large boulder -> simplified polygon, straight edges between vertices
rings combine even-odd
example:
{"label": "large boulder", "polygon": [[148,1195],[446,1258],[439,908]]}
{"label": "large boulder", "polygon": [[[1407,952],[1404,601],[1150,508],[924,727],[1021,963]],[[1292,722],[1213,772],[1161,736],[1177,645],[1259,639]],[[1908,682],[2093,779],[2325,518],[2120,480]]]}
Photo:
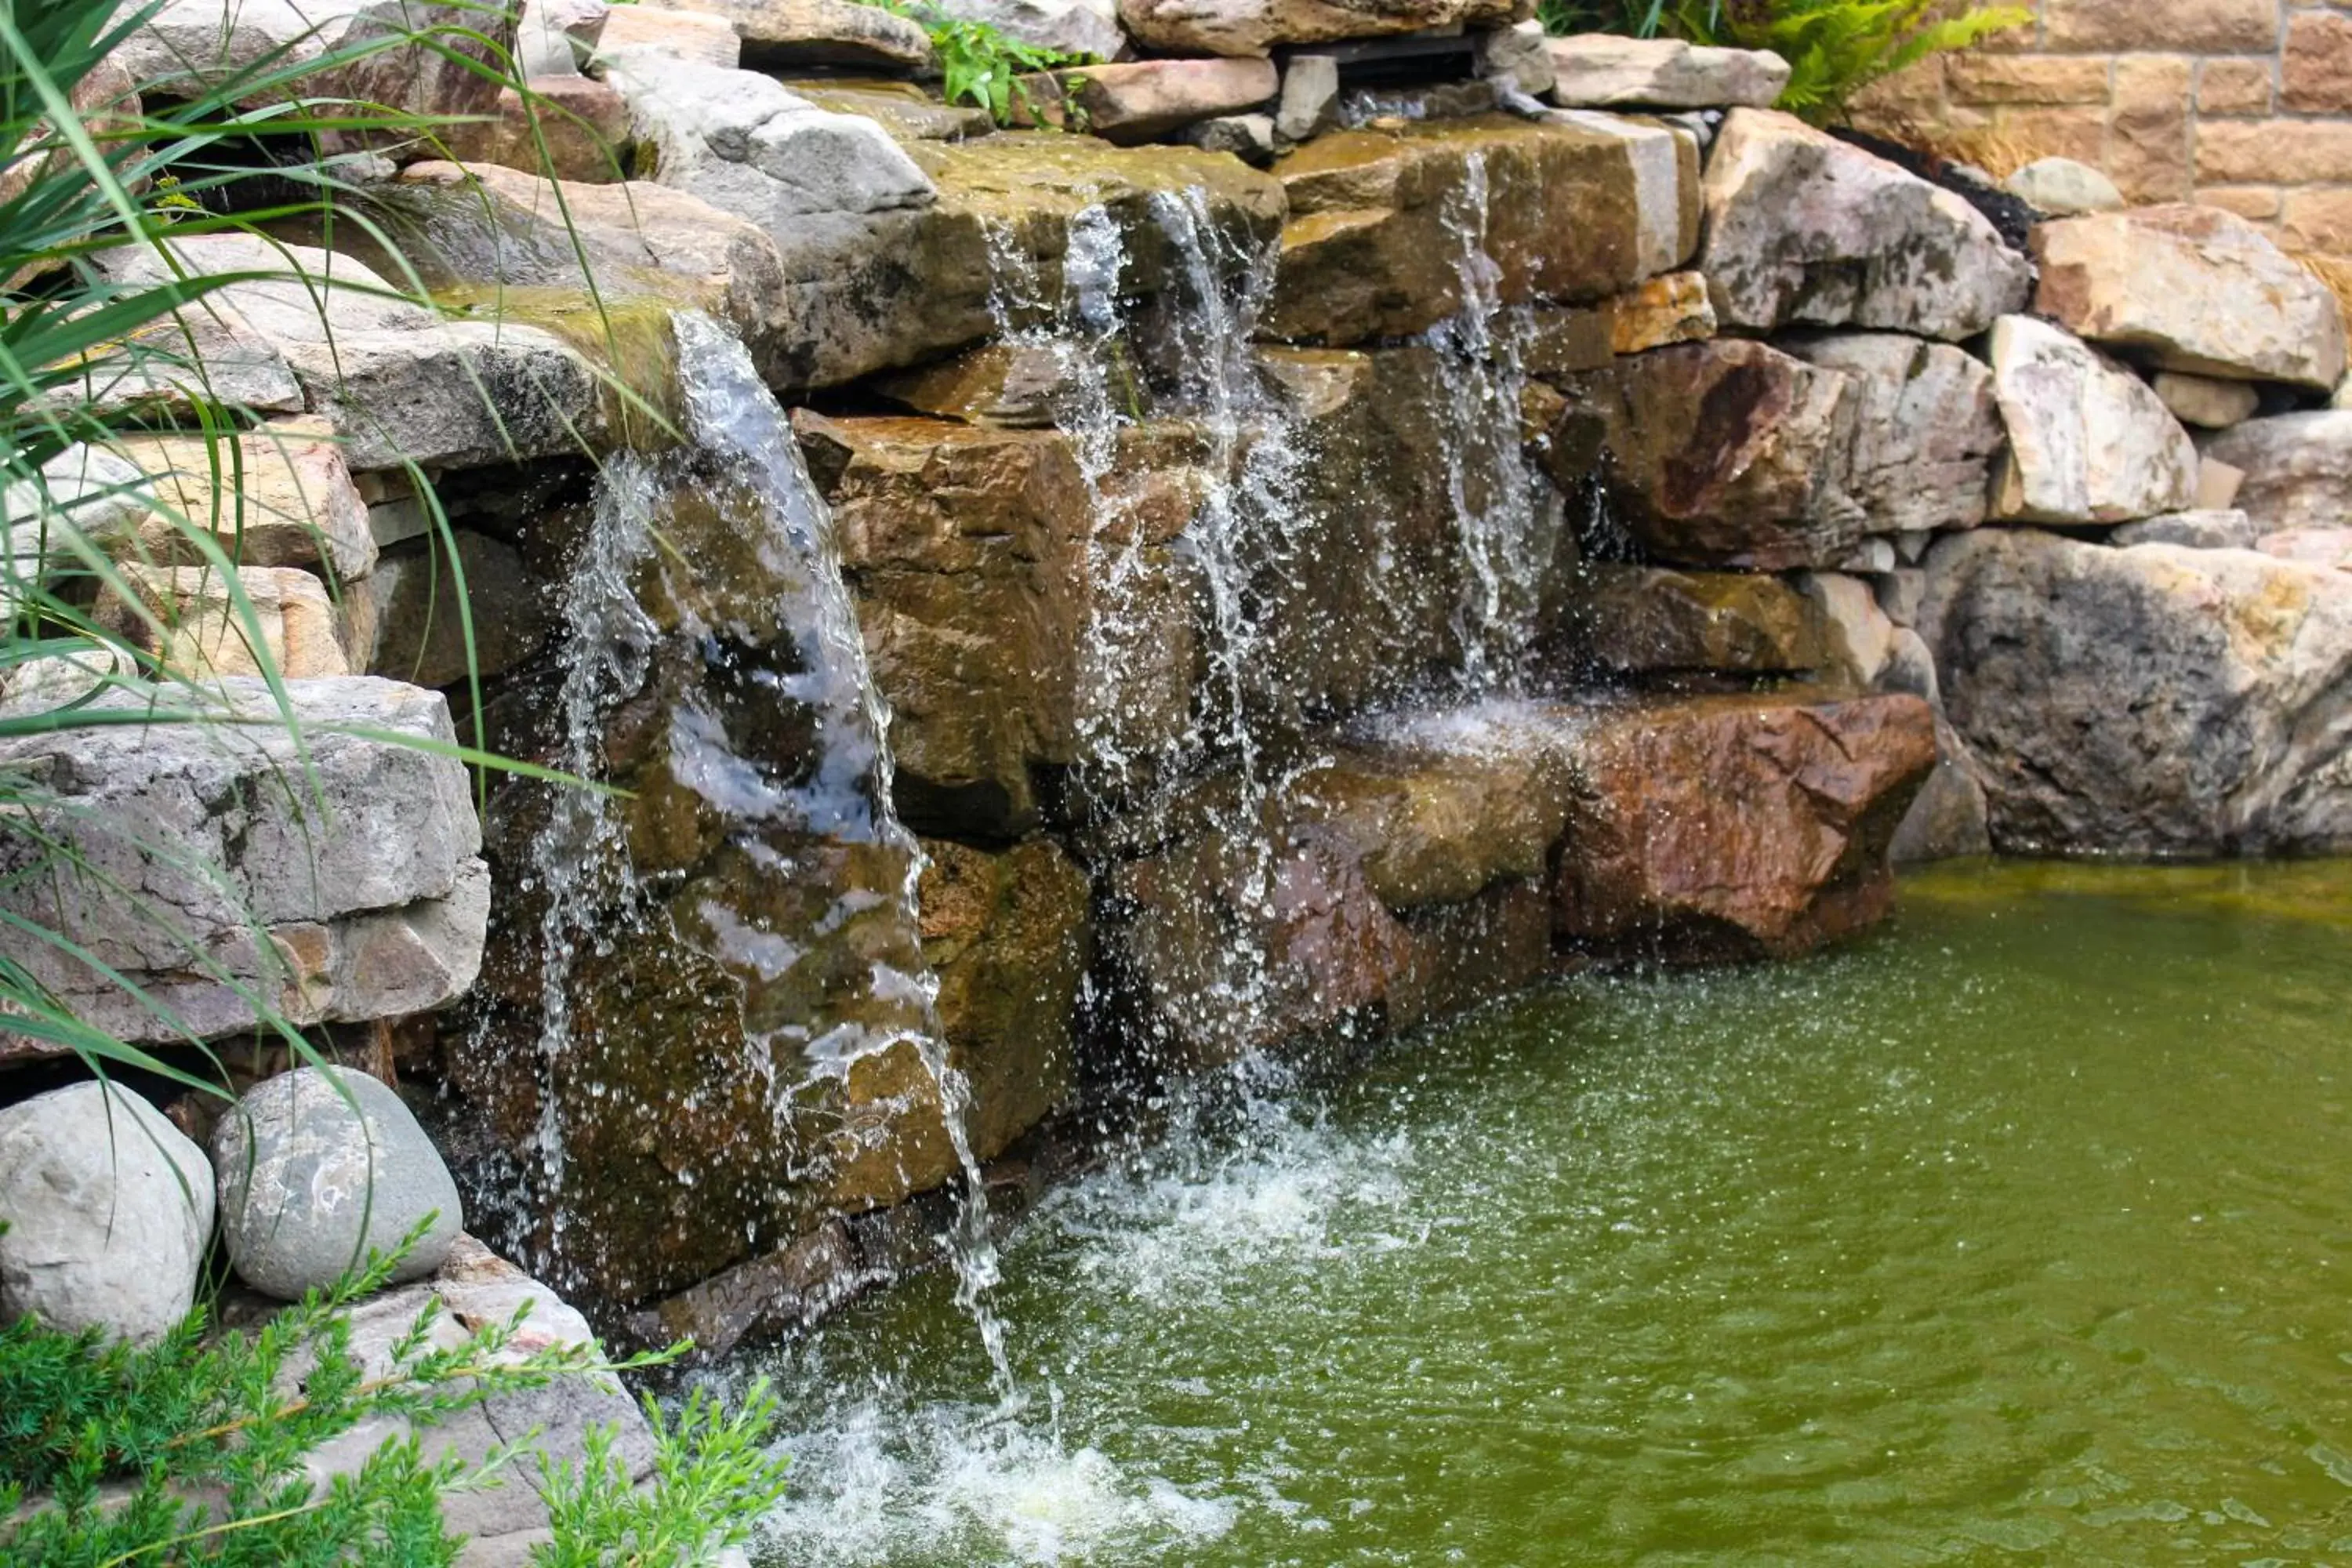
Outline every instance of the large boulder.
{"label": "large boulder", "polygon": [[1889,842],[1937,757],[1933,717],[1927,702],[1907,694],[1819,700],[1799,694],[1658,700],[1591,710],[1578,731],[1573,758],[1576,784],[1557,881],[1557,930],[1569,943],[1608,955],[1682,961],[1790,955],[1874,922],[1892,907]]}
{"label": "large boulder", "polygon": [[2011,315],[1995,323],[1990,346],[1994,394],[2010,442],[1996,465],[1991,510],[1996,519],[2067,524],[2112,523],[2186,510],[2197,500],[2198,456],[2187,434],[2145,382],[2059,329],[2031,317]]}
{"label": "large boulder", "polygon": [[2084,338],[2156,367],[2219,377],[2278,381],[2322,391],[2332,391],[2346,370],[2346,331],[2335,294],[2245,220],[2213,205],[2174,205],[2074,217],[2038,226],[2031,240],[2040,271],[2032,309]]}
{"label": "large boulder", "polygon": [[[252,1029],[257,994],[296,1025],[393,1017],[445,1005],[469,986],[479,964],[488,889],[465,765],[444,752],[456,739],[440,695],[382,679],[347,678],[299,682],[287,689],[292,724],[259,679],[224,679],[213,694],[124,689],[93,704],[104,711],[161,710],[151,721],[68,729],[0,742],[0,762],[40,782],[32,816],[74,848],[75,863],[39,853],[30,836],[13,839],[2,906],[78,943],[94,962],[75,961],[53,944],[16,935],[0,945],[85,1022],[134,1042],[208,1038]],[[20,1036],[0,1034],[0,1060],[56,1048]],[[94,966],[104,963],[142,989],[144,1003]]]}
{"label": "large boulder", "polygon": [[190,1310],[215,1220],[214,1176],[202,1151],[142,1097],[111,1085],[83,1081],[0,1110],[0,1325],[31,1314],[50,1329],[70,1333],[94,1327],[139,1343],[152,1341],[179,1323]]}
{"label": "large boulder", "polygon": [[232,1266],[247,1286],[289,1301],[365,1265],[372,1251],[389,1255],[413,1231],[425,1228],[390,1276],[394,1284],[422,1278],[440,1268],[463,1226],[459,1194],[447,1168],[413,1114],[390,1087],[356,1069],[305,1067],[263,1081],[221,1117],[212,1142],[223,1235]]}
{"label": "large boulder", "polygon": [[1790,77],[1789,63],[1769,51],[1701,47],[1674,38],[1634,38],[1601,33],[1547,39],[1554,77],[1552,100],[1567,107],[1638,107],[1681,110],[1770,107]]}
{"label": "large boulder", "polygon": [[2146,544],[2120,549],[2024,530],[1984,530],[1945,542],[1930,555],[1929,591],[1919,626],[1934,651],[1947,709],[1990,795],[1993,843],[2006,852],[2095,851],[2147,855],[2268,854],[2339,850],[2352,846],[2352,790],[2343,763],[2352,738],[2352,575],[2240,550]]}
{"label": "large boulder", "polygon": [[1983,331],[1995,318],[2023,307],[2032,269],[1975,209],[1957,195],[1783,113],[1742,108],[1729,113],[1709,154],[1705,181],[1706,241],[1696,265],[1708,279],[1717,313],[1727,326],[1761,331],[1790,324],[1883,329],[1956,341]]}
{"label": "large boulder", "polygon": [[1475,250],[1492,262],[1494,296],[1500,303],[1603,298],[1681,265],[1697,241],[1696,151],[1687,139],[1654,126],[1594,114],[1536,123],[1497,116],[1322,135],[1279,160],[1273,168],[1289,204],[1276,292],[1264,329],[1276,337],[1338,344],[1415,332],[1434,325],[1469,304]]}
{"label": "large boulder", "polygon": [[2202,447],[2205,458],[2240,469],[2244,474],[2232,503],[2264,531],[2336,525],[2352,515],[2352,410],[2326,409],[2250,420],[2208,439]]}
{"label": "large boulder", "polygon": [[1846,487],[1845,468],[1855,441],[1859,408],[1851,376],[1811,364],[1762,343],[1742,339],[1715,339],[1620,359],[1607,370],[1567,383],[1576,399],[1601,424],[1612,513],[1649,557],[1676,563],[1767,570],[1841,564],[1858,543],[1870,520]]}
{"label": "large boulder", "polygon": [[1520,15],[1516,0],[1120,0],[1119,16],[1127,32],[1149,49],[1173,54],[1261,56],[1280,46],[1360,39],[1397,34],[1509,24]]}
{"label": "large boulder", "polygon": [[1896,533],[1972,527],[1985,520],[1989,466],[2004,441],[1993,392],[1993,377],[1984,363],[1958,348],[1893,333],[1832,333],[1783,339],[1781,348],[1807,363],[1847,375],[1858,404],[1854,437],[1844,469],[1844,489],[1864,510],[1870,533]]}

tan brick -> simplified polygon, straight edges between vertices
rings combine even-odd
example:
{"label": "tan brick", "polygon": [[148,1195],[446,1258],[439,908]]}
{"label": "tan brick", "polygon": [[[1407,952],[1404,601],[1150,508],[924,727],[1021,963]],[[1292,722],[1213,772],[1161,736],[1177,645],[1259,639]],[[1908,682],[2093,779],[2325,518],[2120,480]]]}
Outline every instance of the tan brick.
{"label": "tan brick", "polygon": [[2011,162],[2020,164],[2050,156],[2065,157],[2103,168],[2106,153],[2106,117],[2104,110],[2094,107],[2058,107],[2054,108],[2004,108],[1999,110],[1989,135],[1998,140]]}
{"label": "tan brick", "polygon": [[2267,58],[2219,58],[2201,62],[2196,89],[2196,105],[2200,115],[2265,115],[2272,112],[2274,63]]}
{"label": "tan brick", "polygon": [[1978,56],[1953,57],[1947,65],[1946,88],[1953,102],[1971,104],[2066,105],[2105,103],[2108,93],[2109,58],[2102,56],[2074,57]]}
{"label": "tan brick", "polygon": [[2282,193],[2274,187],[2252,185],[2200,187],[2194,196],[2198,204],[2219,207],[2252,221],[2267,221],[2278,217],[2282,205]]}
{"label": "tan brick", "polygon": [[2194,63],[2182,56],[2126,56],[2115,62],[2113,110],[2108,127],[2105,170],[2129,202],[2143,203],[2179,200],[2189,195],[2194,182],[2189,128],[2189,99]]}
{"label": "tan brick", "polygon": [[[2042,52],[2045,47],[2042,21],[2048,8],[2043,0],[2024,0],[2021,7],[2033,14],[2033,19],[2023,26],[1990,34],[1970,47],[1972,53],[2008,54],[2026,54]],[[2352,5],[2352,0],[2343,0],[2344,4]]]}
{"label": "tan brick", "polygon": [[2221,121],[2200,125],[2197,139],[2197,175],[2200,182],[2215,184],[2352,183],[2352,121]]}
{"label": "tan brick", "polygon": [[2286,193],[2279,226],[2281,242],[2291,248],[2322,252],[2333,256],[2352,257],[2352,187],[2300,189]]}
{"label": "tan brick", "polygon": [[2209,53],[2267,52],[2278,45],[2278,11],[2273,0],[2048,0],[2043,42],[2048,48],[2078,51],[2158,47]]}
{"label": "tan brick", "polygon": [[2336,111],[2352,108],[2352,18],[2323,11],[2299,12],[2291,17],[2281,66],[2281,100],[2286,108],[2306,111]]}

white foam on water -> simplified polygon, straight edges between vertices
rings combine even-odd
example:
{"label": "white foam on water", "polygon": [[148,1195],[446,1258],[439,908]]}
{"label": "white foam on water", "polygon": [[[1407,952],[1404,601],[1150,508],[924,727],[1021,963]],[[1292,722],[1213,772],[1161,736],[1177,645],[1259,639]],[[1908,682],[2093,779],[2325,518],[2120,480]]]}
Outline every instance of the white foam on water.
{"label": "white foam on water", "polygon": [[940,1404],[911,1410],[869,1400],[826,1411],[815,1428],[782,1438],[780,1446],[793,1457],[791,1492],[762,1522],[758,1555],[763,1563],[803,1568],[837,1568],[900,1563],[1031,1565],[1147,1560],[1226,1534],[1239,1510],[1230,1499],[1192,1496],[1160,1476],[1132,1474],[1092,1447],[1070,1447],[987,1405]]}

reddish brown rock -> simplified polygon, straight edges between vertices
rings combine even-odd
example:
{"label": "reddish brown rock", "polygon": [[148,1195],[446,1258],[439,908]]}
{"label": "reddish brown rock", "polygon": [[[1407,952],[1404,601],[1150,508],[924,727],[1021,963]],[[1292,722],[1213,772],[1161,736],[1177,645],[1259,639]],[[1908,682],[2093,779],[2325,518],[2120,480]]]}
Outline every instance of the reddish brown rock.
{"label": "reddish brown rock", "polygon": [[1571,943],[1615,955],[1693,961],[1796,954],[1871,924],[1891,907],[1888,845],[1912,798],[1937,760],[1933,714],[1925,700],[1897,694],[1825,702],[1773,695],[1676,700],[1593,710],[1575,749],[1578,781],[1557,886],[1558,933]]}
{"label": "reddish brown rock", "polygon": [[1016,100],[1016,111],[1022,123],[1041,122],[1085,132],[1118,144],[1143,142],[1197,121],[1251,110],[1273,99],[1280,86],[1278,73],[1270,59],[1215,58],[1149,60],[1085,67],[1023,79],[1026,98]]}

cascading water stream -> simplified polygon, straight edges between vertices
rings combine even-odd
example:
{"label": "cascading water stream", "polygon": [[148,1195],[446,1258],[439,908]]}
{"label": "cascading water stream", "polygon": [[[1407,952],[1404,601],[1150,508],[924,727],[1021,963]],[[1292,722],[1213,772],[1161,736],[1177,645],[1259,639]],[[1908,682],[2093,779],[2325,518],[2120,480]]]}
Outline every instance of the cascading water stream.
{"label": "cascading water stream", "polygon": [[[965,1190],[949,1257],[1006,1400],[1015,1396],[1002,1330],[982,1300],[998,1275],[980,1169],[966,1127],[968,1085],[948,1058],[935,1011],[937,983],[920,959],[919,887],[926,859],[893,807],[888,710],[870,671],[826,510],[813,485],[788,420],[736,338],[704,315],[682,312],[673,319],[689,449],[681,458],[621,454],[604,473],[563,604],[566,667],[559,704],[560,766],[583,779],[603,777],[614,710],[647,688],[664,628],[642,595],[648,564],[671,547],[656,524],[664,491],[681,480],[665,464],[690,464],[692,489],[723,506],[771,600],[731,616],[665,591],[674,633],[699,647],[706,670],[751,689],[745,707],[807,715],[812,765],[781,776],[776,760],[730,734],[729,715],[699,690],[670,702],[666,749],[669,779],[720,820],[743,854],[752,891],[732,905],[714,895],[693,905],[705,946],[722,963],[767,983],[784,977],[804,954],[788,934],[763,924],[762,879],[782,886],[795,867],[774,847],[777,837],[862,847],[870,865],[898,868],[896,879],[876,888],[850,876],[820,936],[894,900],[899,942],[866,959],[864,994],[853,1016],[804,1018],[747,1032],[760,1047],[744,1065],[761,1076],[781,1131],[803,1080],[845,1077],[859,1060],[907,1044],[928,1070]],[[579,960],[635,942],[694,942],[647,899],[631,852],[629,831],[608,794],[574,789],[556,794],[548,824],[533,842],[530,882],[541,890],[539,1061],[543,1084],[537,1152],[550,1223],[561,1239],[566,1151],[558,1081],[572,1066]],[[731,651],[752,636],[735,621],[772,619],[790,646],[789,668],[765,668]]]}

